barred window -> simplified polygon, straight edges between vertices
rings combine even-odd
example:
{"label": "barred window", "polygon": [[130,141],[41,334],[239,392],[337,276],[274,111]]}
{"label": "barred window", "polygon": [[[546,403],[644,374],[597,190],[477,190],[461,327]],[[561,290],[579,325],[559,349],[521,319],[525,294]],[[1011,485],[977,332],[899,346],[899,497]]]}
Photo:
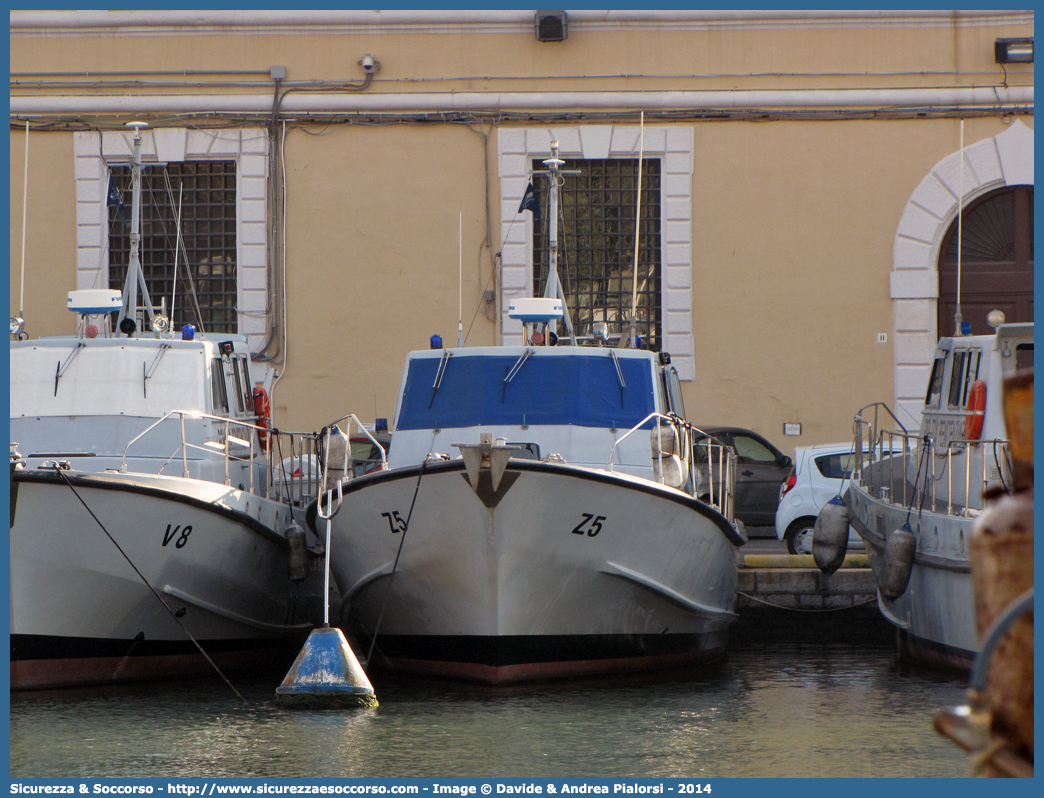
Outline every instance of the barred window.
{"label": "barred window", "polygon": [[[562,170],[579,170],[581,175],[566,175],[559,191],[561,203],[558,239],[558,270],[577,339],[593,340],[594,325],[606,321],[611,340],[627,334],[632,299],[638,159],[579,159],[566,162]],[[649,349],[661,349],[660,178],[660,159],[643,159],[640,234],[637,283],[637,331]],[[548,230],[548,178],[538,175],[533,180],[542,211],[540,222],[534,225],[534,295],[542,297],[547,278],[549,259]],[[546,169],[540,160],[533,160],[533,171]]]}
{"label": "barred window", "polygon": [[[163,297],[175,327],[190,323],[208,332],[237,333],[236,161],[190,161],[159,166],[144,166],[142,170],[141,233],[139,256],[150,296],[158,312]],[[109,287],[123,289],[130,254],[131,177],[130,166],[114,165],[111,169],[114,181],[123,196],[124,208],[109,205]],[[180,201],[182,246],[177,255],[177,285],[174,284],[178,209]]]}

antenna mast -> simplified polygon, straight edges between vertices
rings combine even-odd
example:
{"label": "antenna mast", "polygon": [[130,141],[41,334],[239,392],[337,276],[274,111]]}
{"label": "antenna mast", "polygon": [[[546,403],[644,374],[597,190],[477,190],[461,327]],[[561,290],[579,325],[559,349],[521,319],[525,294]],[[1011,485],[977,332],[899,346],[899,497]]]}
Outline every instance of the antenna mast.
{"label": "antenna mast", "polygon": [[[544,296],[548,298],[558,298],[562,300],[563,308],[563,319],[572,344],[576,345],[577,343],[566,300],[560,283],[557,266],[558,252],[558,191],[564,180],[561,176],[567,174],[580,174],[579,170],[561,170],[560,168],[565,162],[559,158],[559,141],[551,141],[551,157],[542,162],[548,170],[534,173],[547,175],[549,180],[549,267]],[[549,331],[555,332],[556,323],[552,320],[549,324]]]}
{"label": "antenna mast", "polygon": [[[132,213],[130,237],[130,252],[126,278],[123,293],[123,303],[118,320],[118,328],[130,336],[134,333],[137,325],[138,297],[139,287],[142,295],[142,307],[145,312],[150,330],[155,315],[141,266],[139,254],[140,240],[141,170],[141,129],[148,126],[143,122],[131,122],[126,125],[134,130],[134,152],[132,164]],[[130,319],[134,326],[127,325],[128,330],[124,330],[124,319]]]}

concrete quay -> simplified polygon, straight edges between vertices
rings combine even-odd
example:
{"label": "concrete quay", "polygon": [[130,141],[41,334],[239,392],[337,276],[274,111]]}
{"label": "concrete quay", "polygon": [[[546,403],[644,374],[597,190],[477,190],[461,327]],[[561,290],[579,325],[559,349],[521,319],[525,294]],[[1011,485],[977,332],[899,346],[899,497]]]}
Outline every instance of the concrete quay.
{"label": "concrete quay", "polygon": [[890,644],[894,641],[894,629],[885,621],[878,608],[876,587],[867,555],[861,552],[848,555],[840,568],[834,574],[826,575],[816,567],[812,556],[754,552],[741,556],[736,610],[740,617],[736,625],[736,635],[751,641],[768,642],[783,639],[799,639]]}
{"label": "concrete quay", "polygon": [[745,555],[739,571],[737,607],[741,614],[745,611],[758,611],[762,608],[781,610],[838,610],[870,605],[876,614],[876,587],[866,554],[848,555],[837,572],[829,575],[823,573],[816,567],[811,555]]}

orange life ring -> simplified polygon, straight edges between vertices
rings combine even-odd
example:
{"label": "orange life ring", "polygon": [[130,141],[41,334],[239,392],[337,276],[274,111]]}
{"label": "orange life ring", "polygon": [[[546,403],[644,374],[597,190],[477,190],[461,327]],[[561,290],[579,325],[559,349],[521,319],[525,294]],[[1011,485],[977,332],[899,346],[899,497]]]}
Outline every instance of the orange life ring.
{"label": "orange life ring", "polygon": [[267,451],[270,445],[270,440],[268,431],[271,427],[271,410],[269,398],[266,390],[262,387],[258,386],[253,390],[253,403],[255,416],[257,417],[257,426],[262,428],[258,430],[258,438],[262,450]]}
{"label": "orange life ring", "polygon": [[970,386],[964,430],[965,440],[978,440],[982,432],[986,402],[986,383],[978,378]]}

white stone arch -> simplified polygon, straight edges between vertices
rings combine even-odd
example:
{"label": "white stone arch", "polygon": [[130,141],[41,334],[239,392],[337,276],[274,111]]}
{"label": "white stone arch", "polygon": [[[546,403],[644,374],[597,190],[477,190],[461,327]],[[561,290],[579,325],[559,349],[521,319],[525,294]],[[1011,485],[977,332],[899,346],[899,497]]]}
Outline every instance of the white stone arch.
{"label": "white stone arch", "polygon": [[[898,418],[909,427],[918,425],[931,363],[938,338],[937,305],[939,290],[938,260],[944,236],[957,215],[962,181],[965,206],[990,191],[1008,186],[1034,184],[1033,130],[1017,118],[1006,131],[991,138],[977,142],[940,160],[929,172],[913,192],[903,211],[894,241],[890,291],[893,302],[894,380],[894,405]],[[963,154],[963,176],[959,173]]]}

